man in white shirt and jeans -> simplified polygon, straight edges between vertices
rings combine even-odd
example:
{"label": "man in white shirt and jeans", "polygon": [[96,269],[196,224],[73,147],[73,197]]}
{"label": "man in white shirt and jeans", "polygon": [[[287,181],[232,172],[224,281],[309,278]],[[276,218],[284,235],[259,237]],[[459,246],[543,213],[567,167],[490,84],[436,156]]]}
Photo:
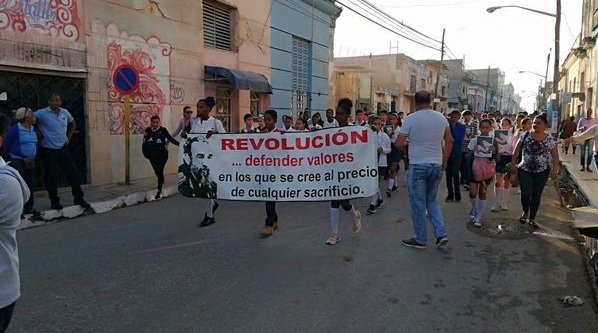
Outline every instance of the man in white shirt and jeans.
{"label": "man in white shirt and jeans", "polygon": [[[16,233],[24,203],[29,199],[30,192],[24,180],[22,179],[17,170],[11,167],[0,157],[0,332],[5,332],[11,320],[13,311],[17,300],[20,296],[20,285],[18,251],[17,246]],[[3,137],[6,133],[10,125],[9,119],[0,113],[0,150],[2,146]]]}
{"label": "man in white shirt and jeans", "polygon": [[[593,172],[590,168],[591,161],[592,157],[592,146],[593,140],[589,139],[581,143],[580,144],[580,161],[581,167],[580,171]],[[577,128],[578,131],[585,132],[593,126],[597,124],[597,120],[592,117],[592,109],[588,107],[586,117],[579,120]]]}
{"label": "man in white shirt and jeans", "polygon": [[[413,238],[401,241],[404,246],[422,249],[426,247],[427,240],[426,219],[426,210],[430,217],[432,224],[437,247],[447,244],[448,239],[439,205],[437,199],[438,186],[442,177],[442,172],[445,168],[453,146],[453,140],[447,119],[439,112],[430,109],[432,98],[431,92],[423,90],[418,92],[414,95],[416,111],[407,116],[403,123],[397,139],[395,145],[401,149],[405,145],[405,141],[409,138],[410,163],[407,176],[408,191],[415,234]],[[442,145],[444,140],[444,151]]]}

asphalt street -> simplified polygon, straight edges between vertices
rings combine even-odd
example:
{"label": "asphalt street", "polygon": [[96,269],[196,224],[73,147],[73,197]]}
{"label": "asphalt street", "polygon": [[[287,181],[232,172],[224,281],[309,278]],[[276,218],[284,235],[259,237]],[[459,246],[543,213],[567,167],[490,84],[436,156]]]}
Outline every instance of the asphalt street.
{"label": "asphalt street", "polygon": [[[375,216],[365,216],[368,199],[354,201],[364,215],[362,234],[353,237],[349,215],[342,214],[341,241],[335,247],[324,244],[329,232],[329,203],[286,203],[278,205],[281,229],[267,240],[258,235],[264,216],[264,204],[256,202],[221,202],[216,224],[206,228],[196,227],[204,215],[197,200],[177,196],[159,201],[19,232],[22,291],[9,332],[444,332],[598,332],[598,314],[582,256],[568,224],[569,213],[561,209],[554,188],[547,189],[538,221],[540,231],[518,225],[515,190],[511,192],[510,211],[498,213],[485,212],[486,228],[476,229],[468,224],[469,202],[442,203],[450,244],[438,250],[431,242],[425,251],[403,247],[399,241],[412,235],[405,189],[401,188]],[[580,307],[564,307],[558,299],[565,295],[578,295],[586,302]]]}

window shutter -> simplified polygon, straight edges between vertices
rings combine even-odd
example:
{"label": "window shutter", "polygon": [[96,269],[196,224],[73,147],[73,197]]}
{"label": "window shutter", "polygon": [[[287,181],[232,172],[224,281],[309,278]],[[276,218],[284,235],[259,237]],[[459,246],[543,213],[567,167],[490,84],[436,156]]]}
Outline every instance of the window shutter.
{"label": "window shutter", "polygon": [[232,50],[231,12],[230,9],[222,5],[212,1],[203,1],[203,15],[204,37],[204,46],[225,50]]}

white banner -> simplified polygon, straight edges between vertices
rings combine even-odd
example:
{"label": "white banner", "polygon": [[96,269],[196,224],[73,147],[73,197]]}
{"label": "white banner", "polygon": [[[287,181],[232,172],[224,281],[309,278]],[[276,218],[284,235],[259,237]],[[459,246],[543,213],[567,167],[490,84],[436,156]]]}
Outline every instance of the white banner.
{"label": "white banner", "polygon": [[338,200],[372,196],[378,189],[377,142],[375,133],[365,127],[351,126],[340,128],[334,128],[311,132],[227,134],[215,134],[207,139],[201,134],[190,134],[187,139],[181,142],[179,150],[178,187],[181,194],[190,197],[213,198],[246,201],[319,201]]}

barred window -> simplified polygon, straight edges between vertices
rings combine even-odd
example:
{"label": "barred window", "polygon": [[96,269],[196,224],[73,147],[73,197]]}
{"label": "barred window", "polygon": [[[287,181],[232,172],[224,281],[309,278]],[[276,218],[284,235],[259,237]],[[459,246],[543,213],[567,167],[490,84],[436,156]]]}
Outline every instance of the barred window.
{"label": "barred window", "polygon": [[296,117],[304,108],[309,107],[309,99],[308,97],[311,54],[310,50],[311,46],[310,42],[301,38],[293,36],[292,45],[292,65],[291,69],[292,85],[291,108],[293,117]]}
{"label": "barred window", "polygon": [[255,92],[250,92],[250,112],[253,117],[257,117],[259,116],[260,108],[260,97],[259,93]]}
{"label": "barred window", "polygon": [[203,17],[204,39],[204,46],[224,50],[233,50],[232,35],[232,8],[217,2],[209,0],[203,0]]}

